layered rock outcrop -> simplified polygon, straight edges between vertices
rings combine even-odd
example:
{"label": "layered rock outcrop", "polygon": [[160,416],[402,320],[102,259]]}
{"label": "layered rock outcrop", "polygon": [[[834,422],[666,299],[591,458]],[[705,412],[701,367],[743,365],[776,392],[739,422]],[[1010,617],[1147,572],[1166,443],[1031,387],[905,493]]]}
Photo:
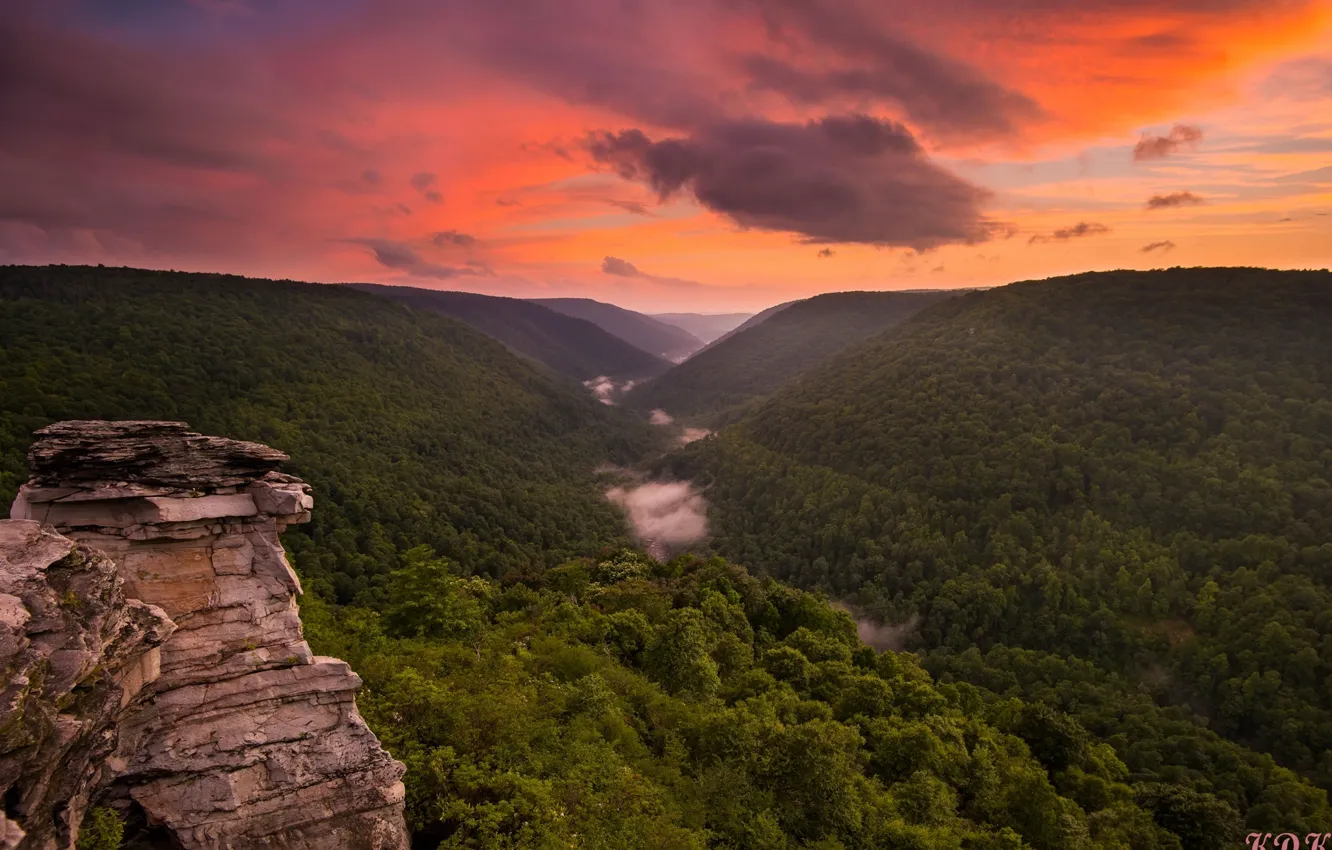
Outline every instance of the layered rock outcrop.
{"label": "layered rock outcrop", "polygon": [[103,796],[124,808],[140,807],[148,822],[166,829],[176,845],[186,848],[242,848],[273,847],[387,850],[409,846],[403,819],[402,767],[384,752],[357,712],[353,695],[360,681],[341,660],[313,656],[302,636],[296,601],[300,588],[277,537],[288,524],[308,521],[313,502],[307,484],[276,469],[287,456],[266,446],[195,434],[180,422],[64,422],[39,431],[29,456],[33,476],[14,502],[13,518],[45,524],[114,560],[127,598],[160,607],[176,628],[160,647],[160,672],[136,704],[129,704],[116,723],[117,744],[106,759]]}
{"label": "layered rock outcrop", "polygon": [[0,849],[65,847],[73,843],[91,795],[112,780],[101,769],[117,744],[117,726],[159,674],[160,647],[176,627],[160,608],[124,598],[115,564],[107,557],[31,521],[0,522],[0,666],[5,678],[0,684],[0,784],[5,796],[5,811],[0,814]]}

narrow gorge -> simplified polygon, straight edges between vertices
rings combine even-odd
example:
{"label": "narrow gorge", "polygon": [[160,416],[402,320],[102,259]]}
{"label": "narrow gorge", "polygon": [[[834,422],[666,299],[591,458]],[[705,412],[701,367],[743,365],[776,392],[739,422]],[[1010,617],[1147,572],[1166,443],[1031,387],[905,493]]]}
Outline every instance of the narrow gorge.
{"label": "narrow gorge", "polygon": [[404,850],[410,844],[403,816],[403,767],[388,755],[358,713],[354,697],[361,680],[339,659],[314,656],[303,638],[296,600],[301,588],[277,537],[289,524],[307,522],[314,502],[308,484],[276,470],[287,456],[266,446],[192,433],[183,422],[61,422],[39,431],[28,455],[32,476],[14,502],[11,521],[0,522],[0,662],[7,672],[0,734],[1,850],[73,848],[86,813],[94,806],[114,810],[145,846],[192,848],[320,848],[324,850]]}

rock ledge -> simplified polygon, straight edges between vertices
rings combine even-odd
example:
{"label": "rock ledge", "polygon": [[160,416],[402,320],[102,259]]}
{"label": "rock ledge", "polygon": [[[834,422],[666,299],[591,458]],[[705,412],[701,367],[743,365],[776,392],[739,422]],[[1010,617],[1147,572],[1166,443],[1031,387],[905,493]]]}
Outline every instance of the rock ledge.
{"label": "rock ledge", "polygon": [[[314,501],[305,482],[275,470],[287,456],[267,446],[192,433],[184,423],[71,421],[41,429],[28,455],[34,476],[21,490],[10,515],[28,529],[43,524],[114,561],[128,606],[149,608],[175,627],[161,635],[157,676],[119,712],[95,796],[168,832],[174,845],[183,848],[327,848],[331,850],[406,850],[409,844],[403,817],[402,766],[385,753],[356,710],[354,695],[360,679],[340,660],[313,656],[302,635],[296,600],[300,587],[277,537],[288,524],[308,521]],[[30,571],[41,559],[24,556]]]}

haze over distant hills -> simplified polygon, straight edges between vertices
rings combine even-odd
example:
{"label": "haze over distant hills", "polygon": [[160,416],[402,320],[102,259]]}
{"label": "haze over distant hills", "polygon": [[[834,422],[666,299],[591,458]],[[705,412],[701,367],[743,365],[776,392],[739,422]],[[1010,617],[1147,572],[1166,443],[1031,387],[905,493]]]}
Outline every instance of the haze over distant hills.
{"label": "haze over distant hills", "polygon": [[755,314],[748,313],[706,314],[700,313],[666,313],[662,314],[651,314],[651,318],[679,327],[693,335],[705,344],[713,341],[734,329]]}
{"label": "haze over distant hills", "polygon": [[684,329],[637,312],[606,303],[584,298],[544,298],[529,300],[558,312],[592,322],[608,332],[650,353],[677,363],[704,346],[702,341]]}
{"label": "haze over distant hills", "polygon": [[953,293],[849,292],[826,294],[773,307],[659,377],[634,388],[625,402],[641,409],[660,408],[677,417],[713,414],[772,392],[842,350],[889,330],[935,303],[950,297]]}
{"label": "haze over distant hills", "polygon": [[714,345],[736,334],[749,329],[761,323],[802,299],[797,299],[791,301],[779,303],[754,314],[743,322],[708,344]]}
{"label": "haze over distant hills", "polygon": [[354,288],[407,303],[412,306],[442,313],[461,320],[523,354],[562,374],[583,381],[603,376],[621,381],[646,378],[665,372],[672,365],[665,359],[651,354],[593,323],[527,300],[462,292],[430,290],[415,287],[353,284]]}

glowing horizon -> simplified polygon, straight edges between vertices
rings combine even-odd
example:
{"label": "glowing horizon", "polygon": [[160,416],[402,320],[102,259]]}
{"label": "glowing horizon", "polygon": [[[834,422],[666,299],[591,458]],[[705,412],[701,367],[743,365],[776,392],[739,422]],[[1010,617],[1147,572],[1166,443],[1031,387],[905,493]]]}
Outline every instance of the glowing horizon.
{"label": "glowing horizon", "polygon": [[0,262],[132,265],[335,282],[382,282],[524,297],[590,297],[652,312],[746,312],[824,291],[979,287],[1089,270],[1209,265],[1321,268],[1332,262],[1332,4],[1323,0],[1121,0],[961,0],[953,4],[856,0],[455,0],[443,5],[414,0],[133,0],[110,10],[92,0],[59,0],[0,20],[0,102],[22,119],[0,129]]}

